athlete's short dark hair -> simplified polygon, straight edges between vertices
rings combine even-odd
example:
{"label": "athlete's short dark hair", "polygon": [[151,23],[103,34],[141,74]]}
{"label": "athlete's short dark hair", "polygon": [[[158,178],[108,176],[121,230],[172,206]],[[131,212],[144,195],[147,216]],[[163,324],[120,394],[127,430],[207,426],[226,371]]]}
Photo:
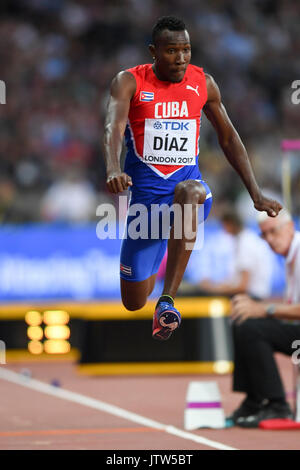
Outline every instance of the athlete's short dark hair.
{"label": "athlete's short dark hair", "polygon": [[175,17],[171,16],[164,16],[160,18],[159,18],[153,28],[152,33],[152,42],[154,45],[157,43],[157,39],[160,34],[163,30],[178,31],[184,31],[186,28],[185,23],[181,20]]}

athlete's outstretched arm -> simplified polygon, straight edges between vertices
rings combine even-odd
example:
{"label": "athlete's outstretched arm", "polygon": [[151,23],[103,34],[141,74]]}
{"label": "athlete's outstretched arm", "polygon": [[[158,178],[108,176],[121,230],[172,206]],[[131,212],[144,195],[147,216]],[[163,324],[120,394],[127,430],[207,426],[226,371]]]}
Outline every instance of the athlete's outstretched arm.
{"label": "athlete's outstretched arm", "polygon": [[237,132],[228,116],[225,108],[221,101],[220,91],[214,80],[210,75],[206,74],[206,79],[208,96],[207,101],[203,109],[207,117],[214,127],[217,133],[220,145],[227,159],[240,176],[246,187],[254,203],[254,207],[260,211],[266,211],[269,216],[276,216],[282,207],[277,201],[265,197],[258,186],[248,156],[247,152]]}
{"label": "athlete's outstretched arm", "polygon": [[125,129],[130,105],[130,101],[134,94],[136,89],[136,82],[134,76],[129,72],[120,72],[113,80],[111,86],[111,92],[105,121],[104,142],[104,153],[106,165],[107,177],[107,186],[110,192],[117,193],[122,191],[132,184],[131,178],[125,173],[121,171],[120,164],[120,158]]}

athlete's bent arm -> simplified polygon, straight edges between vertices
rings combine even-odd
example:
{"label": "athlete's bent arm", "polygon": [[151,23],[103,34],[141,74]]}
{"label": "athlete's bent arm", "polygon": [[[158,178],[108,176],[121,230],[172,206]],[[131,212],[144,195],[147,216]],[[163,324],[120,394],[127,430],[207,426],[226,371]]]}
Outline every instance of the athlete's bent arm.
{"label": "athlete's bent arm", "polygon": [[272,217],[276,216],[282,207],[278,202],[265,197],[258,186],[249,160],[247,152],[237,132],[228,116],[225,108],[221,101],[221,95],[218,87],[214,80],[210,75],[206,74],[206,79],[208,96],[207,101],[203,109],[207,117],[210,121],[217,132],[219,143],[227,159],[240,176],[246,187],[253,201],[255,208],[260,211],[265,211]]}
{"label": "athlete's bent arm", "polygon": [[104,153],[106,165],[107,177],[107,186],[110,192],[117,193],[127,189],[127,187],[132,185],[131,177],[121,171],[120,164],[120,158],[125,129],[127,121],[131,98],[133,97],[136,89],[136,84],[134,76],[129,72],[120,72],[113,80],[111,86],[111,93],[108,106],[105,123],[104,140]]}

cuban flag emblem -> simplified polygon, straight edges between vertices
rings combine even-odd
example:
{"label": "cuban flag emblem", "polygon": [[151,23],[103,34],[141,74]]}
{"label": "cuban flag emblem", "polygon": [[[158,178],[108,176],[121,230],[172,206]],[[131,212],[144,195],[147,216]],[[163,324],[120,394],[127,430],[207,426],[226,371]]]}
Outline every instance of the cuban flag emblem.
{"label": "cuban flag emblem", "polygon": [[128,266],[126,266],[120,263],[120,269],[121,273],[125,274],[126,275],[131,276],[132,274],[132,268]]}
{"label": "cuban flag emblem", "polygon": [[149,102],[154,100],[154,92],[150,92],[142,91],[140,93],[140,101]]}

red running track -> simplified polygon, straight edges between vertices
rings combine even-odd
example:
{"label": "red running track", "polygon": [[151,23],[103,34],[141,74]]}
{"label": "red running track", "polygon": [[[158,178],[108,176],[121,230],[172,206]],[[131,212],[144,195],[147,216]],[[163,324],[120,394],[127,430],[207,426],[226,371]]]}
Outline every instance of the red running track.
{"label": "red running track", "polygon": [[[300,431],[268,431],[256,429],[249,430],[236,428],[218,430],[203,429],[187,433],[188,437],[183,434],[175,435],[162,428],[158,429],[109,413],[25,387],[17,383],[13,383],[0,378],[1,396],[0,449],[52,450],[57,449],[87,450],[89,449],[108,450],[212,450],[224,446],[242,450],[264,449],[273,450],[288,449],[300,449]],[[227,415],[237,406],[244,396],[231,392],[231,376],[144,376],[86,377],[77,374],[75,363],[20,363],[0,366],[2,370],[20,372],[24,367],[31,370],[33,379],[49,384],[54,379],[59,380],[63,390],[68,390],[115,406],[160,424],[172,426],[184,433],[183,424],[186,391],[190,380],[210,380],[217,381],[221,392],[223,406]],[[277,356],[287,392],[292,391],[292,366],[289,358]],[[193,442],[192,436],[198,436],[200,442]]]}

